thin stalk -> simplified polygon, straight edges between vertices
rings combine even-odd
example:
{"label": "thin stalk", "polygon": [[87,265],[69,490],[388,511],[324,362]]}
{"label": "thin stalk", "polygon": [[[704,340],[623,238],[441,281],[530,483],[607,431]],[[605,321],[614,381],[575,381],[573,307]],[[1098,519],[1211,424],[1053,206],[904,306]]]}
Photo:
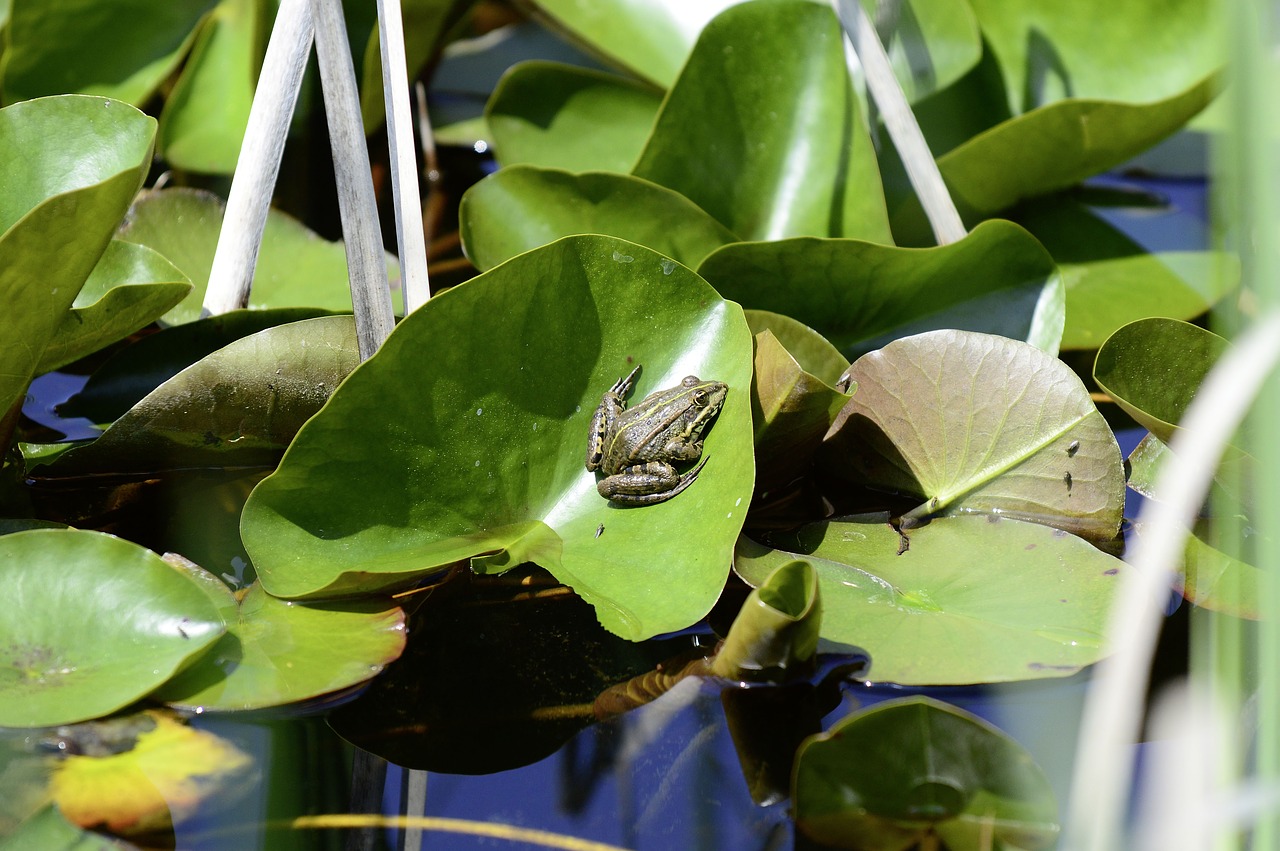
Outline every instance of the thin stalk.
{"label": "thin stalk", "polygon": [[395,326],[372,178],[357,92],[353,65],[340,0],[310,0],[315,29],[316,47],[332,149],[360,355],[363,361],[375,352]]}
{"label": "thin stalk", "polygon": [[943,181],[935,160],[893,71],[890,62],[874,26],[859,0],[836,0],[836,10],[850,42],[862,67],[868,91],[878,109],[939,245],[947,244],[963,239],[967,231]]}
{"label": "thin stalk", "polygon": [[430,293],[416,155],[413,134],[413,118],[409,99],[407,66],[405,56],[403,27],[399,0],[378,0],[379,36],[381,48],[383,82],[398,249],[406,313],[411,312],[429,299]]}
{"label": "thin stalk", "polygon": [[247,306],[257,258],[289,126],[295,107],[306,62],[310,52],[313,32],[309,0],[282,0],[269,41],[237,163],[203,304],[203,315],[217,315]]}
{"label": "thin stalk", "polygon": [[1153,490],[1163,498],[1145,502],[1139,520],[1144,531],[1132,551],[1133,578],[1125,584],[1109,618],[1107,637],[1112,655],[1097,666],[1082,719],[1064,847],[1079,851],[1104,851],[1125,847],[1120,838],[1133,773],[1132,748],[1140,729],[1146,688],[1159,630],[1188,533],[1195,520],[1224,449],[1280,357],[1280,309],[1268,314],[1244,334],[1209,373],[1180,423],[1183,427],[1170,443],[1171,457],[1159,474]]}

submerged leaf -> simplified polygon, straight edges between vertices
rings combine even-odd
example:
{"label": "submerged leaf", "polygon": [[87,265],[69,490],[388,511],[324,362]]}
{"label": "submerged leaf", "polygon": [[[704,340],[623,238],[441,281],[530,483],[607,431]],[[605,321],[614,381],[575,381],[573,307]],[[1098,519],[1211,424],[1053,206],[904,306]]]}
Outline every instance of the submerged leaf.
{"label": "submerged leaf", "polygon": [[203,652],[225,631],[225,624],[201,589],[150,551],[129,542],[101,533],[73,530],[33,530],[0,536],[0,597],[7,602],[0,612],[0,726],[47,726],[71,723],[108,714],[146,695]]}
{"label": "submerged leaf", "polygon": [[[754,474],[749,400],[751,338],[740,311],[685,268],[643,247],[603,236],[570,237],[524,254],[434,299],[402,321],[376,355],[365,362],[296,437],[276,472],[258,485],[243,512],[242,536],[267,591],[283,597],[311,597],[373,592],[406,585],[465,558],[479,572],[500,572],[530,560],[542,565],[594,605],[605,627],[634,640],[687,626],[706,614],[722,589],[733,544],[745,516]],[[632,403],[691,374],[728,384],[728,400],[705,436],[705,466],[693,485],[668,502],[624,509],[602,498],[584,464],[590,421],[606,390],[636,365],[644,366]]]}
{"label": "submerged leaf", "polygon": [[1101,552],[1080,538],[1037,524],[999,518],[967,516],[937,519],[903,534],[884,522],[833,522],[808,525],[791,536],[774,536],[775,551],[742,538],[738,546],[734,570],[752,585],[761,583],[775,567],[797,558],[809,562],[817,571],[823,602],[822,638],[861,648],[871,655],[871,679],[908,685],[947,685],[1065,676],[1101,658],[1109,609],[1129,571],[1123,562]]}
{"label": "submerged leaf", "polygon": [[1029,345],[1004,338],[961,331],[936,331],[899,340],[856,361],[848,372],[860,388],[841,413],[828,436],[829,457],[837,475],[861,484],[923,500],[906,518],[916,521],[937,513],[989,512],[1047,523],[1102,543],[1116,536],[1122,517],[1124,490],[1123,463],[1116,440],[1080,379],[1062,362]]}

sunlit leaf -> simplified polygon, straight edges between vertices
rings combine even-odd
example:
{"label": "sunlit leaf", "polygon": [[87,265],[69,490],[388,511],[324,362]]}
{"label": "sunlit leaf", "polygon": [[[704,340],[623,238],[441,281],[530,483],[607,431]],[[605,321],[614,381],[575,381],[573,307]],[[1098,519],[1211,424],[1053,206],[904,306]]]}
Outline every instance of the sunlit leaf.
{"label": "sunlit leaf", "polygon": [[1006,221],[985,222],[957,243],[930,249],[907,249],[854,240],[824,240],[805,238],[728,245],[710,254],[697,271],[724,295],[748,307],[785,314],[819,331],[847,356],[857,356],[906,335],[942,328],[958,328],[1026,340],[1047,351],[1056,352],[1063,322],[1063,288],[1053,260],[1042,246],[1023,229]]}
{"label": "sunlit leaf", "polygon": [[[371,592],[402,585],[464,558],[479,572],[501,572],[529,560],[542,565],[594,605],[603,625],[635,640],[686,626],[706,614],[723,586],[732,545],[742,524],[754,475],[749,406],[750,336],[740,310],[683,267],[638,245],[599,235],[564,239],[527,253],[439,296],[401,322],[377,354],[364,363],[296,437],[277,471],[257,487],[245,508],[241,533],[265,588],[278,596],[297,597]],[[693,374],[728,384],[728,401],[705,437],[706,466],[693,486],[660,505],[621,508],[603,499],[584,464],[590,419],[606,390],[636,365],[644,366],[633,401]]]}
{"label": "sunlit leaf", "polygon": [[743,311],[754,335],[768,330],[804,370],[826,383],[835,386],[849,366],[849,362],[830,341],[805,324],[787,315],[761,310],[747,310]]}
{"label": "sunlit leaf", "polygon": [[1118,530],[1123,507],[1124,485],[1123,464],[1115,438],[1080,379],[1062,362],[1029,345],[1000,337],[961,331],[936,331],[899,340],[856,361],[848,372],[860,388],[841,413],[828,436],[829,457],[838,474],[855,482],[922,500],[906,517],[917,520],[936,513],[989,512],[1047,523],[1097,541],[1111,540]]}
{"label": "sunlit leaf", "polygon": [[717,676],[735,680],[777,682],[805,673],[810,669],[817,651],[822,615],[817,573],[808,562],[797,560],[778,566],[748,596],[711,663],[711,672]]}
{"label": "sunlit leaf", "polygon": [[797,756],[793,794],[797,829],[828,847],[855,849],[901,849],[924,846],[963,849],[998,848],[1047,849],[1055,844],[1060,829],[1052,786],[1028,753],[1015,740],[983,720],[930,697],[918,696],[888,701],[842,719],[828,731],[808,739]]}
{"label": "sunlit leaf", "polygon": [[46,726],[70,723],[108,714],[146,695],[205,650],[224,632],[226,626],[202,590],[147,549],[103,533],[72,530],[33,530],[0,536],[0,596],[8,602],[0,611],[0,632],[5,642],[0,648],[0,726]]}
{"label": "sunlit leaf", "polygon": [[772,550],[744,538],[739,542],[734,570],[751,584],[762,583],[773,569],[794,559],[804,559],[817,570],[823,603],[822,637],[828,641],[862,648],[871,655],[871,680],[912,685],[945,685],[1064,676],[1098,660],[1104,652],[1104,634],[1110,607],[1128,570],[1123,563],[1074,536],[1047,527],[993,516],[939,518],[902,536],[885,521],[812,523],[792,535],[774,535]]}

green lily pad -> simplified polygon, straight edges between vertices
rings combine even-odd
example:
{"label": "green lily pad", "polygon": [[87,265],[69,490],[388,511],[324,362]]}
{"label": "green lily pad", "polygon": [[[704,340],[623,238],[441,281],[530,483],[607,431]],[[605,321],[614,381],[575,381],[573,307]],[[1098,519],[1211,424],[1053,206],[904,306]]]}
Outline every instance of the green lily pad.
{"label": "green lily pad", "polygon": [[1209,331],[1182,321],[1163,318],[1150,318],[1127,324],[1109,337],[1099,350],[1093,369],[1095,382],[1128,414],[1164,442],[1168,442],[1203,379],[1229,345],[1225,339]]}
{"label": "green lily pad", "polygon": [[847,237],[882,243],[891,242],[876,158],[857,99],[848,82],[843,31],[830,7],[800,0],[735,5],[708,24],[661,108],[651,135],[632,173],[681,193],[734,232],[749,240],[773,240],[796,236]]}
{"label": "green lily pad", "polygon": [[120,843],[101,834],[83,830],[69,822],[52,804],[48,804],[32,816],[24,820],[12,833],[0,838],[0,851],[26,851],[37,848],[43,851],[120,851]]}
{"label": "green lily pad", "polygon": [[151,472],[177,468],[273,465],[304,421],[317,411],[340,382],[359,362],[353,318],[345,315],[312,319],[264,330],[234,342],[185,369],[152,392],[91,443],[68,451],[41,472],[46,475],[83,475],[93,473]]}
{"label": "green lily pad", "polygon": [[185,68],[167,98],[161,115],[157,146],[162,156],[176,168],[205,173],[231,174],[235,169],[256,85],[261,46],[269,32],[262,29],[270,21],[261,14],[261,0],[221,0],[199,27]]}
{"label": "green lily pad", "polygon": [[822,616],[818,575],[812,566],[801,559],[776,567],[764,581],[749,594],[712,661],[710,671],[717,676],[735,680],[779,682],[811,669],[818,647]]}
{"label": "green lily pad", "polygon": [[80,291],[45,350],[38,371],[44,372],[72,362],[128,335],[157,319],[183,299],[192,287],[179,270],[157,253],[147,247],[113,239]]}
{"label": "green lily pad", "polygon": [[5,636],[0,667],[0,726],[49,726],[71,723],[108,714],[146,695],[203,652],[225,631],[225,623],[202,590],[147,549],[106,534],[74,530],[33,530],[0,536],[0,585],[7,604],[0,615],[0,635]]}
{"label": "green lily pad", "polygon": [[3,81],[3,101],[10,103],[48,95],[80,93],[110,97],[140,106],[172,72],[186,51],[198,23],[218,0],[175,0],[158,5],[150,0],[62,0],[58,2],[20,2],[13,4],[8,24]]}
{"label": "green lily pad", "polygon": [[1239,260],[1225,252],[1198,251],[1149,253],[1076,200],[1058,196],[1019,207],[1012,215],[1044,244],[1057,262],[1066,287],[1066,318],[1062,349],[1097,349],[1114,331],[1131,321],[1157,316],[1188,320],[1204,313],[1239,284]]}
{"label": "green lily pad", "polygon": [[[198,320],[225,210],[223,202],[211,193],[183,188],[143,192],[133,205],[118,237],[128,241],[143,244],[162,254],[188,277],[194,286],[189,295],[163,318],[170,325]],[[310,307],[350,312],[351,302],[346,258],[343,243],[326,241],[286,214],[271,210],[268,216],[249,302],[250,308]],[[394,281],[399,274],[393,258],[388,257],[388,269]],[[400,310],[400,293],[398,287],[392,293]]]}
{"label": "green lily pad", "polygon": [[715,251],[698,267],[698,273],[723,294],[747,307],[785,314],[817,330],[847,356],[856,356],[913,333],[944,328],[986,332],[1027,341],[1047,351],[1056,352],[1063,325],[1063,287],[1052,258],[1034,238],[1012,222],[998,221],[984,222],[958,242],[930,249],[906,249],[853,240],[798,239],[729,245]]}
{"label": "green lily pad", "polygon": [[204,576],[203,586],[229,625],[227,632],[199,661],[165,684],[152,696],[178,708],[217,711],[257,709],[301,701],[347,689],[369,680],[400,655],[405,643],[405,612],[386,597],[340,603],[313,604],[291,603],[270,596],[255,582],[238,599],[223,583],[201,570]]}
{"label": "green lily pad", "polygon": [[1001,337],[962,331],[936,331],[899,340],[856,361],[848,372],[860,388],[841,413],[827,438],[830,462],[841,476],[874,488],[923,499],[905,518],[915,521],[934,514],[982,511],[1044,522],[1100,542],[1114,538],[1122,518],[1124,490],[1123,464],[1116,440],[1080,379],[1062,362],[1029,345]]}
{"label": "green lily pad", "polygon": [[949,685],[1066,676],[1103,657],[1108,614],[1129,568],[1082,539],[1045,526],[991,515],[939,518],[906,533],[906,540],[887,522],[832,522],[807,525],[793,535],[772,537],[773,550],[741,538],[735,558],[735,571],[752,586],[761,583],[774,568],[793,559],[804,559],[817,570],[823,603],[822,639],[865,649],[871,656],[870,679],[907,685]]}
{"label": "green lily pad", "polygon": [[736,236],[679,193],[630,175],[601,172],[579,174],[522,166],[507,167],[475,184],[464,194],[459,211],[460,230],[468,258],[481,270],[487,270],[520,253],[571,234],[601,233],[639,243],[694,269],[713,250],[738,240]]}
{"label": "green lily pad", "polygon": [[[751,361],[750,336],[740,310],[683,267],[641,246],[602,236],[578,236],[535,249],[433,299],[402,321],[376,355],[365,362],[296,437],[277,471],[256,487],[244,510],[241,535],[266,590],[278,596],[298,597],[375,592],[405,585],[464,558],[479,572],[501,572],[529,560],[542,565],[594,606],[602,623],[614,633],[636,640],[687,626],[706,614],[722,588],[734,539],[743,523],[753,479],[749,394]],[[728,400],[706,437],[706,465],[695,484],[666,503],[622,509],[600,497],[584,464],[590,420],[604,393],[636,364],[643,365],[637,394],[672,387],[690,373],[729,384]]]}
{"label": "green lily pad", "polygon": [[7,410],[22,396],[43,358],[44,351],[106,247],[115,228],[149,168],[155,122],[130,106],[101,98],[74,95],[26,101],[0,110],[0,160],[24,165],[7,178],[0,192],[0,301],[7,307],[0,325],[0,410]]}
{"label": "green lily pad", "polygon": [[1057,808],[1051,784],[1029,754],[1012,738],[976,716],[925,696],[887,701],[844,718],[826,732],[807,739],[797,755],[793,784],[796,828],[827,847],[858,849],[903,849],[911,847],[943,847],[957,851],[985,848],[1048,849],[1055,844],[1059,831]]}
{"label": "green lily pad", "polygon": [[325,315],[326,311],[316,308],[278,308],[258,310],[238,310],[180,325],[169,327],[144,337],[117,352],[92,374],[80,392],[58,408],[64,416],[88,418],[96,423],[107,424],[117,419],[163,383],[206,356],[243,337],[273,327]]}
{"label": "green lily pad", "polygon": [[805,324],[787,315],[760,310],[745,310],[744,314],[753,334],[769,331],[805,371],[832,386],[836,385],[850,364],[848,360],[823,336]]}
{"label": "green lily pad", "polygon": [[585,68],[543,61],[530,61],[513,66],[500,80],[486,106],[485,116],[499,162],[505,167],[522,164],[575,171],[596,171],[629,172],[642,150],[662,101],[661,92],[630,79]]}

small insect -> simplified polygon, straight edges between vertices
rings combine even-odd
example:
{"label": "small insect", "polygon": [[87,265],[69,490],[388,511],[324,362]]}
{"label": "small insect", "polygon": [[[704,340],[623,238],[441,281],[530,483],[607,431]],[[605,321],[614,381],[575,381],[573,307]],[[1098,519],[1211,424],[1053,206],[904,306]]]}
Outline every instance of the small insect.
{"label": "small insect", "polygon": [[1067,488],[1069,495],[1072,488],[1072,476],[1069,471],[1064,473],[1063,480]]}
{"label": "small insect", "polygon": [[595,532],[594,538],[598,538],[604,533],[605,527],[603,523],[598,525],[598,526]]}
{"label": "small insect", "polygon": [[1068,457],[1074,457],[1078,451],[1080,444],[1078,440],[1073,440],[1067,448]]}

